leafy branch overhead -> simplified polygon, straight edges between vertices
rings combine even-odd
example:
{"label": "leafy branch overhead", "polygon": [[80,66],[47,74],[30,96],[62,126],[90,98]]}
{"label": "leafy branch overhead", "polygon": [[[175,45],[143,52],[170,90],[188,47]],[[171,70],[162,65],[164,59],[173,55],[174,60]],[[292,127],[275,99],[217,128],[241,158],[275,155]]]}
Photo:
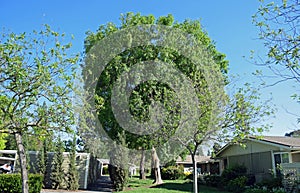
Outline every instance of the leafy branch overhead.
{"label": "leafy branch overhead", "polygon": [[24,33],[20,34],[10,33],[1,33],[0,47],[0,132],[12,134],[15,136],[20,161],[22,177],[22,192],[28,193],[28,176],[26,166],[26,150],[24,146],[24,136],[31,134],[44,138],[54,130],[60,131],[71,132],[71,127],[74,123],[74,113],[72,107],[72,98],[76,66],[78,59],[78,55],[70,56],[71,43],[63,43],[69,40],[65,35],[54,31],[46,24],[41,31],[34,31],[28,34]]}

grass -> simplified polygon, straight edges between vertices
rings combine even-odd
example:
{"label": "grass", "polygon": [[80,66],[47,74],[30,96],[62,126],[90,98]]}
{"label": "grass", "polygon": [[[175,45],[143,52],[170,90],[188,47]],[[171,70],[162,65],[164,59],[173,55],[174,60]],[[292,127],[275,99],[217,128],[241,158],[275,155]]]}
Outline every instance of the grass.
{"label": "grass", "polygon": [[[137,192],[158,193],[178,193],[189,192],[193,192],[193,185],[191,181],[187,180],[164,180],[164,183],[160,185],[154,185],[152,184],[153,180],[152,179],[140,180],[137,178],[131,178],[129,181],[128,186],[129,187],[125,189],[125,192]],[[199,193],[228,193],[226,192],[220,191],[215,188],[199,185],[198,187]]]}

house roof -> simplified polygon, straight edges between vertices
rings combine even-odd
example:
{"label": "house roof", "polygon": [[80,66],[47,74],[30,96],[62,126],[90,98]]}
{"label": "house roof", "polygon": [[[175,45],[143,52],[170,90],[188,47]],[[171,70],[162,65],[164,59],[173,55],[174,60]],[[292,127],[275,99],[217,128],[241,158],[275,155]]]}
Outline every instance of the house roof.
{"label": "house roof", "polygon": [[[300,138],[295,137],[279,136],[263,136],[261,140],[260,138],[261,141],[269,142],[269,143],[281,145],[286,146],[290,148],[300,148]],[[251,137],[249,138],[255,139],[255,137]]]}
{"label": "house roof", "polygon": [[[197,163],[202,163],[215,162],[217,161],[213,159],[212,160],[210,156],[201,156],[197,155],[196,154],[195,159]],[[183,159],[180,157],[177,158],[176,163],[181,164],[190,164],[192,163],[192,159],[191,155],[187,155],[185,160],[181,160]]]}
{"label": "house roof", "polygon": [[[258,138],[254,136],[250,136],[248,140],[255,141],[261,143],[266,143],[270,145],[278,146],[286,148],[293,150],[300,150],[300,138],[283,136],[264,136],[260,138]],[[216,154],[216,158],[217,157],[225,150],[230,146],[234,144],[231,143],[228,143],[220,149]]]}

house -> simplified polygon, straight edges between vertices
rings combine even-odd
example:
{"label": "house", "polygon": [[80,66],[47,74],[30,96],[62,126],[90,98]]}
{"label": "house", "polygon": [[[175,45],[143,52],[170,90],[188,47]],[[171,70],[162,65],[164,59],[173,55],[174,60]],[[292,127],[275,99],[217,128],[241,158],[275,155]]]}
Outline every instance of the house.
{"label": "house", "polygon": [[[89,153],[76,153],[76,164],[79,176],[79,188],[82,189],[87,189],[88,184],[92,183],[93,181],[92,173],[99,173],[99,169],[90,167],[96,165],[95,163],[91,164],[92,159]],[[20,167],[18,157],[17,150],[0,150],[0,165],[7,163],[10,163],[12,167],[12,173],[15,173],[20,172]],[[32,151],[28,151],[30,168],[30,173],[34,173],[38,172],[38,153],[40,152]],[[47,170],[46,183],[47,188],[51,187],[50,173],[51,175],[51,164],[54,156],[54,152],[47,152],[48,163],[46,170]],[[69,153],[67,152],[63,152],[64,162],[63,161],[63,166],[65,173],[68,169],[69,165]],[[95,170],[95,172],[92,171]]]}
{"label": "house", "polygon": [[[197,163],[198,174],[207,174],[205,173],[214,174],[219,174],[219,160],[212,159],[210,156],[201,156],[197,155],[196,154],[195,159]],[[191,155],[187,155],[185,159],[183,161],[181,157],[180,157],[176,160],[176,164],[178,165],[182,165],[184,167],[184,171],[186,172],[194,170],[193,169],[193,165]]]}
{"label": "house", "polygon": [[220,151],[216,153],[216,158],[221,161],[219,166],[221,172],[226,168],[236,165],[246,165],[248,173],[255,175],[257,183],[263,179],[271,177],[274,173],[274,175],[280,171],[276,170],[276,169],[279,164],[287,166],[290,163],[296,163],[300,162],[300,138],[287,137],[275,136],[266,136],[259,138],[251,137],[245,140],[245,148],[237,144],[232,144],[230,143],[224,146]]}

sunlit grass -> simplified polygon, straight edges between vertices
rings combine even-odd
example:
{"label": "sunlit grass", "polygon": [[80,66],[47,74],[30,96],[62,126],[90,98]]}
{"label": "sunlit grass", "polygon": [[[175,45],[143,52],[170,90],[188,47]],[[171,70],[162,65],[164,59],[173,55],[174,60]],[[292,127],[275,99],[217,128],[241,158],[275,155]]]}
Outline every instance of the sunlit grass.
{"label": "sunlit grass", "polygon": [[[189,192],[193,192],[193,185],[191,181],[189,180],[164,180],[164,183],[160,185],[154,185],[152,179],[140,180],[138,178],[134,177],[129,180],[128,186],[125,191],[128,192],[137,192],[158,193],[178,193]],[[215,188],[199,185],[199,193],[225,193],[227,192],[220,191]]]}

